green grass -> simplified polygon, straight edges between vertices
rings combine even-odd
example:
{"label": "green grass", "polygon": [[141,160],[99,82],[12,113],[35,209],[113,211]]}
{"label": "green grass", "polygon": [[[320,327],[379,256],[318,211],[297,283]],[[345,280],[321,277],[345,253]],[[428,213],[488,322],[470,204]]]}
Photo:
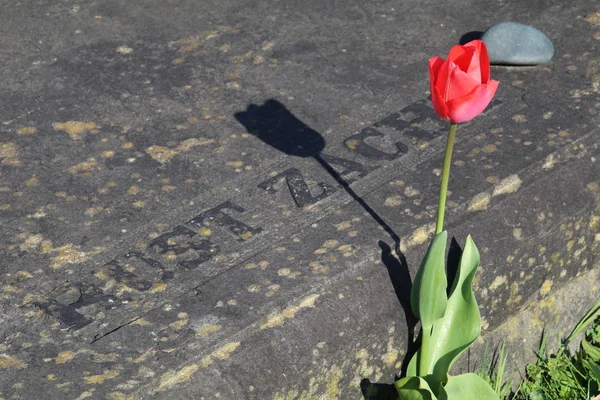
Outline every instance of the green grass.
{"label": "green grass", "polygon": [[[500,397],[509,400],[586,400],[593,399],[600,394],[600,298],[581,319],[570,334],[564,339],[555,353],[548,355],[546,346],[547,338],[544,333],[537,354],[537,362],[528,364],[525,369],[526,375],[514,393],[510,391],[512,382],[506,380],[505,374],[506,368],[506,348],[504,344],[499,347],[496,355],[488,363],[486,350],[483,359],[479,375],[490,382]],[[577,351],[572,355],[567,347],[581,333],[585,334]]]}

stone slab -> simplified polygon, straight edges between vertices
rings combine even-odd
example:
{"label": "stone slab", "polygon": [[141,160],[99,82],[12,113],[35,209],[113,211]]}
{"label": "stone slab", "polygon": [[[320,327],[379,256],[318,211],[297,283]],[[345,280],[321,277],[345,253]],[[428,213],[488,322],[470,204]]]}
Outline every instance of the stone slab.
{"label": "stone slab", "polygon": [[354,3],[225,1],[167,3],[147,0],[133,4],[114,1],[88,2],[13,3],[1,6],[0,135],[0,398],[125,399],[129,398],[266,399],[361,398],[364,381],[391,383],[400,366],[412,321],[404,312],[411,280],[432,230],[446,125],[438,120],[428,102],[427,58],[445,53],[464,33],[515,17],[546,32],[555,41],[555,60],[534,68],[493,68],[492,75],[502,83],[495,100],[481,117],[459,128],[447,212],[447,227],[460,243],[471,232],[482,253],[483,264],[476,286],[488,333],[535,301],[550,302],[554,290],[597,267],[600,224],[598,97],[599,84],[598,9],[588,2],[532,4],[443,6],[431,1]]}

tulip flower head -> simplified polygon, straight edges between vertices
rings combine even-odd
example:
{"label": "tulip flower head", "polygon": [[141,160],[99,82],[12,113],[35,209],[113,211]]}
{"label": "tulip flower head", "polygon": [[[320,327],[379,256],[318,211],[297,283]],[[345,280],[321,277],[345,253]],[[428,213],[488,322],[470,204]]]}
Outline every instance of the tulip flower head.
{"label": "tulip flower head", "polygon": [[429,60],[430,87],[433,106],[436,113],[444,120],[449,120],[454,124],[470,121],[485,110],[492,99],[499,85],[498,81],[490,80],[490,62],[485,44],[479,40],[475,40],[463,45],[457,45],[452,47],[446,60],[436,56]]}

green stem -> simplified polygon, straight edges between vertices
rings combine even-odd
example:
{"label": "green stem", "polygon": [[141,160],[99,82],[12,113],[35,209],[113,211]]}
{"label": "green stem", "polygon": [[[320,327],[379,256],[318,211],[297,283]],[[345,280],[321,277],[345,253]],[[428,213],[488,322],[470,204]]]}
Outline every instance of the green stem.
{"label": "green stem", "polygon": [[419,362],[418,369],[418,373],[420,377],[425,377],[431,374],[430,367],[430,354],[431,346],[430,342],[431,336],[431,326],[427,327],[421,327],[422,331],[421,344],[421,352],[420,357],[418,361]]}
{"label": "green stem", "polygon": [[436,227],[436,235],[442,232],[443,228],[444,217],[449,177],[450,167],[457,124],[451,123],[448,134],[443,168],[442,173],[442,179],[440,189],[438,208]]}

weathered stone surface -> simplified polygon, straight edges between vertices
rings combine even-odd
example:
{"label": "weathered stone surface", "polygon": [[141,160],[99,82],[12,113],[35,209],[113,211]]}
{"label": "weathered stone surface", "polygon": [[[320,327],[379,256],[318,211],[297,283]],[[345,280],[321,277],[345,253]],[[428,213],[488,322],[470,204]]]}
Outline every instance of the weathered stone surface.
{"label": "weathered stone surface", "polygon": [[[107,2],[14,3],[0,14],[2,67],[0,88],[0,398],[207,399],[360,398],[362,379],[391,384],[399,367],[409,334],[404,309],[411,280],[432,230],[446,125],[435,116],[428,101],[427,58],[445,54],[473,20],[490,25],[509,11],[477,3],[466,13],[435,2],[383,2],[333,7],[321,2],[178,2],[143,1],[139,3]],[[535,16],[524,22],[545,28],[563,54],[552,69],[492,69],[501,84],[496,99],[482,116],[459,128],[447,214],[448,230],[460,243],[471,232],[484,260],[476,286],[488,334],[540,297],[544,303],[569,280],[598,268],[600,201],[598,157],[598,56],[588,50],[597,38],[597,16],[591,4],[582,0],[565,5],[517,5],[509,12]],[[396,239],[406,257],[408,267],[390,253]]]}
{"label": "weathered stone surface", "polygon": [[551,60],[554,54],[554,48],[551,40],[541,31],[530,26],[514,22],[504,22],[494,25],[486,30],[481,39],[486,45],[489,55],[492,64],[507,65],[535,65],[545,63]]}

